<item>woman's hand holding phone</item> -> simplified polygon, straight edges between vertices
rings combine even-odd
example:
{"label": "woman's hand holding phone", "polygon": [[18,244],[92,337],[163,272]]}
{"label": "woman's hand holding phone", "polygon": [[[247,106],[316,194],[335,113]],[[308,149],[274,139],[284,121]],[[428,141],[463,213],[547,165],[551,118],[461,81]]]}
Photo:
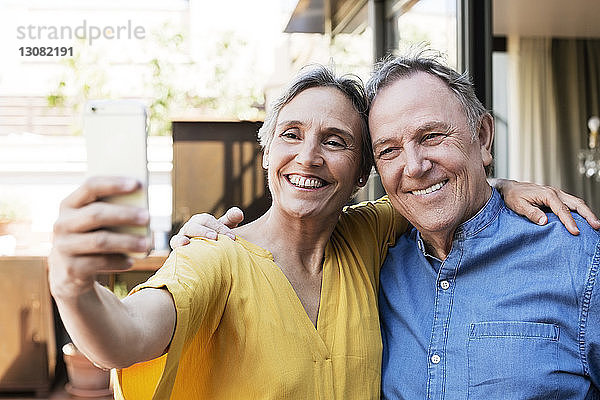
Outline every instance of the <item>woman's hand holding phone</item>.
{"label": "woman's hand holding phone", "polygon": [[147,253],[152,245],[149,237],[114,231],[107,228],[131,226],[148,226],[149,216],[147,209],[128,205],[114,204],[102,201],[103,198],[132,193],[141,190],[141,183],[128,177],[91,177],[62,202],[58,219],[54,226],[53,248],[49,258],[49,277],[51,290],[54,296],[76,296],[92,288],[97,273],[121,271],[130,268],[133,262],[127,254],[134,253]]}

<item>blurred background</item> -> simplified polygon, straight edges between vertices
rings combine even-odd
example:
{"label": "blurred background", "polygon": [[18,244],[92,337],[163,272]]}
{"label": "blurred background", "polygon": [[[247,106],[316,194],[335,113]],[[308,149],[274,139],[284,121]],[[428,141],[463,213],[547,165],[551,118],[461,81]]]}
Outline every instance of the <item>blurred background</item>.
{"label": "blurred background", "polygon": [[[339,73],[353,72],[366,81],[375,59],[425,43],[444,54],[449,65],[472,74],[479,97],[496,117],[495,176],[555,185],[584,198],[598,214],[600,210],[600,160],[596,133],[587,126],[591,117],[600,115],[600,3],[596,0],[293,0],[144,0],[18,0],[0,0],[0,291],[11,300],[0,307],[0,396],[14,396],[18,392],[36,392],[40,396],[52,396],[51,388],[62,388],[65,378],[60,347],[67,341],[48,294],[44,269],[60,201],[83,181],[86,170],[85,144],[81,133],[83,105],[87,99],[118,98],[142,100],[150,112],[150,135],[148,141],[150,210],[156,250],[149,258],[136,264],[134,271],[102,279],[121,295],[159,267],[167,253],[168,239],[178,226],[196,212],[223,213],[231,204],[243,207],[249,220],[269,206],[255,133],[278,90],[303,66],[311,63],[332,64]],[[27,47],[63,47],[71,50],[63,56],[26,56]],[[374,199],[384,193],[374,172],[366,188],[358,194],[357,200]],[[104,34],[93,38],[97,28]]]}

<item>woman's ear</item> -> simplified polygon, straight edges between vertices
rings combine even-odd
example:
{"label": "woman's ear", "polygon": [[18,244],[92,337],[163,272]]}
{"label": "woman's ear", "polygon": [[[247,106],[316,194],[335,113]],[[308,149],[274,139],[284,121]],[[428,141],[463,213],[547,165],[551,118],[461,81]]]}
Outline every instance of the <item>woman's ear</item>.
{"label": "woman's ear", "polygon": [[358,178],[357,186],[362,187],[364,187],[366,184],[368,179],[368,175],[363,175]]}

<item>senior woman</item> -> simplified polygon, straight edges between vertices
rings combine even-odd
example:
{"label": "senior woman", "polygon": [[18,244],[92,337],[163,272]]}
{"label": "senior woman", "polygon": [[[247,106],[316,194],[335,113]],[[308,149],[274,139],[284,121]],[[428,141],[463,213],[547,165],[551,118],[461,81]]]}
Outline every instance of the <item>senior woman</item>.
{"label": "senior woman", "polygon": [[150,245],[133,236],[105,231],[107,225],[146,225],[149,216],[134,209],[98,202],[102,197],[136,190],[136,182],[115,178],[91,178],[63,202],[55,230],[54,246],[50,258],[49,283],[66,327],[77,346],[98,365],[117,369],[115,398],[138,399],[283,399],[378,399],[380,392],[381,343],[377,305],[378,272],[388,248],[408,224],[385,199],[340,212],[357,188],[364,185],[371,167],[370,145],[365,116],[367,105],[361,82],[349,77],[337,77],[326,68],[317,66],[296,78],[276,103],[259,133],[264,150],[263,165],[266,169],[273,204],[262,217],[235,230],[236,239],[220,235],[217,241],[193,238],[190,244],[176,249],[156,275],[134,289],[126,299],[120,300],[93,280],[98,271],[127,269],[129,262],[122,253],[144,250]]}
{"label": "senior woman", "polygon": [[[381,345],[377,307],[377,274],[388,245],[394,241],[396,230],[403,230],[407,224],[388,208],[387,222],[375,225],[367,210],[355,216],[349,215],[340,220],[340,212],[357,188],[364,185],[371,167],[369,140],[365,116],[367,105],[361,82],[349,77],[335,77],[327,68],[315,68],[297,77],[280,100],[281,108],[276,119],[268,120],[261,132],[265,150],[263,164],[267,170],[272,205],[262,217],[238,229],[236,241],[223,236],[217,241],[197,240],[173,252],[161,270],[121,301],[94,281],[94,274],[100,270],[125,268],[128,262],[116,254],[134,250],[137,239],[103,231],[101,240],[92,239],[101,227],[117,224],[138,224],[147,222],[147,216],[101,209],[104,204],[95,201],[107,195],[134,189],[107,177],[89,181],[63,202],[63,209],[55,227],[54,248],[50,257],[50,285],[65,325],[77,347],[100,366],[118,368],[116,398],[239,399],[243,398],[350,399],[379,398],[380,384]],[[91,208],[95,214],[86,216],[82,213]],[[265,138],[264,131],[275,132]]]}

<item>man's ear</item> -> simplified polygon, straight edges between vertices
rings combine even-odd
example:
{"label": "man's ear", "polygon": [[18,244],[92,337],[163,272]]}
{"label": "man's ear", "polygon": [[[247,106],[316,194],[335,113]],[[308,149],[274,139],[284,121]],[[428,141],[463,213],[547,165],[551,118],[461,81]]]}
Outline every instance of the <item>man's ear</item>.
{"label": "man's ear", "polygon": [[269,166],[268,159],[268,151],[265,149],[263,153],[262,160],[262,166],[264,170],[268,169],[268,164]]}
{"label": "man's ear", "polygon": [[494,137],[494,120],[490,113],[486,113],[481,120],[478,136],[483,164],[486,167],[492,164],[493,159],[492,152],[492,145]]}

